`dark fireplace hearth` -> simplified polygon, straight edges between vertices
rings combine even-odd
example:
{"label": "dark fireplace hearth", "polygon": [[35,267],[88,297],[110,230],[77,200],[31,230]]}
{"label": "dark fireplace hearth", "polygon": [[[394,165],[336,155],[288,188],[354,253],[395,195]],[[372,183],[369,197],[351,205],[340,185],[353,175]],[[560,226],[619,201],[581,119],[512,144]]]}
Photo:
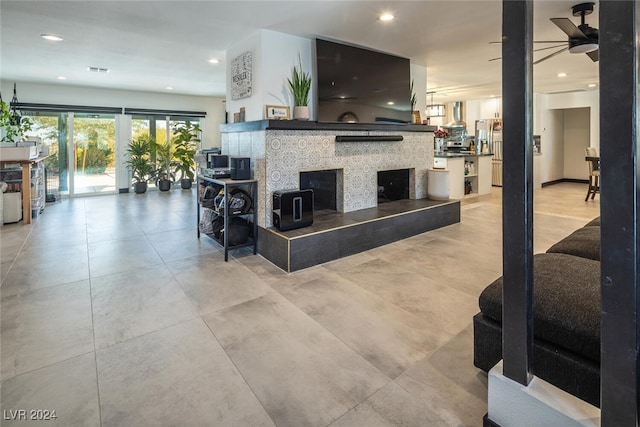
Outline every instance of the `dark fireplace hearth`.
{"label": "dark fireplace hearth", "polygon": [[399,170],[378,171],[378,203],[382,203],[396,200],[409,199],[409,169],[401,169]]}
{"label": "dark fireplace hearth", "polygon": [[300,189],[312,189],[314,193],[314,210],[337,210],[337,170],[323,170],[319,171],[300,172]]}

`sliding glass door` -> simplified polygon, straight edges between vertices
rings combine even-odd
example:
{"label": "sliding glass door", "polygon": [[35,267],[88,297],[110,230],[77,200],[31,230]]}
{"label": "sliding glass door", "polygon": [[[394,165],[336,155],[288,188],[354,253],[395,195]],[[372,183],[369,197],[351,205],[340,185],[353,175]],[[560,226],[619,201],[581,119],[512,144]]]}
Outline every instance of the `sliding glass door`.
{"label": "sliding glass door", "polygon": [[40,144],[50,153],[45,162],[47,178],[47,195],[50,200],[63,195],[67,196],[112,193],[116,192],[116,164],[115,160],[116,140],[115,116],[110,114],[71,113],[57,112],[22,112],[33,120],[34,125],[28,136],[40,138]]}
{"label": "sliding glass door", "polygon": [[71,160],[73,175],[73,183],[72,188],[73,194],[80,195],[103,193],[114,193],[116,189],[116,164],[115,160],[116,136],[115,116],[111,114],[97,114],[75,113],[73,117],[73,156]]}

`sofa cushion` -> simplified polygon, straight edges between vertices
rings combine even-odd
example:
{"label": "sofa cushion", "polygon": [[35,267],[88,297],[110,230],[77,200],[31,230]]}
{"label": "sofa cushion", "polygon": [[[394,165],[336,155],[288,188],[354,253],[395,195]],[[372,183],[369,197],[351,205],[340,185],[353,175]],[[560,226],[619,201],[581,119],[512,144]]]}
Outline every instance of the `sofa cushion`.
{"label": "sofa cushion", "polygon": [[555,244],[548,249],[546,253],[561,253],[573,255],[600,261],[600,226],[586,226],[577,230],[565,238]]}
{"label": "sofa cushion", "polygon": [[[534,316],[534,338],[546,341],[566,350],[574,352],[594,361],[600,361],[600,262],[566,254],[552,253],[534,255],[534,300],[533,304]],[[501,277],[486,288],[479,297],[480,310],[486,316],[502,324],[502,290],[503,282]]]}
{"label": "sofa cushion", "polygon": [[585,227],[590,226],[601,226],[600,217],[596,217],[596,218],[592,220],[588,223],[585,226]]}

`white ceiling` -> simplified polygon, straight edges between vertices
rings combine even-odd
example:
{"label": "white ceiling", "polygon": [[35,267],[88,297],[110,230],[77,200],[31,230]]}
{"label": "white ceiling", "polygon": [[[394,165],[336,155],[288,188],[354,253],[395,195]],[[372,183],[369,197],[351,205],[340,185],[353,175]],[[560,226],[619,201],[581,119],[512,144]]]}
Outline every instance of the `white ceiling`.
{"label": "white ceiling", "polygon": [[[159,92],[167,92],[166,86],[174,87],[173,93],[197,95],[225,96],[225,50],[255,31],[265,29],[311,38],[318,36],[339,40],[407,57],[414,63],[427,66],[427,89],[436,91],[434,102],[487,98],[501,93],[501,61],[487,61],[500,55],[500,45],[488,42],[501,40],[501,1],[401,1],[397,0],[377,1],[313,1],[307,0],[285,1],[55,1],[1,0],[0,5],[0,67],[2,80],[49,83]],[[588,83],[598,83],[598,66],[585,55],[565,52],[534,67],[534,91],[546,93],[588,89]],[[571,15],[571,8],[578,0],[535,0],[534,5],[534,40],[565,40],[566,36],[550,21],[550,17],[569,17],[577,26],[579,19]],[[376,17],[383,11],[391,11],[397,18],[391,23],[379,22]],[[43,33],[53,33],[64,37],[63,42],[50,42],[39,37]],[[109,68],[110,74],[89,73],[86,66]],[[587,17],[587,23],[597,28],[597,4],[595,13]],[[217,65],[210,64],[208,60],[215,57],[223,61]],[[534,59],[538,58],[551,51],[536,52]],[[557,78],[559,72],[568,73],[566,78]],[[66,81],[57,80],[57,76],[66,76]]]}

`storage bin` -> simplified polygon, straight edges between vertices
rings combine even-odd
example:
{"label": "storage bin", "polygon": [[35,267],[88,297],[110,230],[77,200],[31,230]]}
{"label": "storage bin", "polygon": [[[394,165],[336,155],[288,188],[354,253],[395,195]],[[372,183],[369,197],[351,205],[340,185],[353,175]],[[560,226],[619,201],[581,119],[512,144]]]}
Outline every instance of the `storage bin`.
{"label": "storage bin", "polygon": [[14,192],[10,193],[3,193],[3,223],[14,223],[20,221],[22,218],[22,193],[18,192]]}

